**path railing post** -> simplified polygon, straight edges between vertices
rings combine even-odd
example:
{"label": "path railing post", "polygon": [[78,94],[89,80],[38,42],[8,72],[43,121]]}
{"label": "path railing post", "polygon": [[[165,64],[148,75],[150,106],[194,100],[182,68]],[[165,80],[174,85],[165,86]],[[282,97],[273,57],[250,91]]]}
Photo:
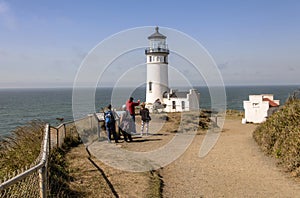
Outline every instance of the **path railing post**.
{"label": "path railing post", "polygon": [[46,171],[47,173],[45,165],[40,169],[39,170],[39,179],[40,193],[40,197],[42,198],[46,198],[47,196],[47,184]]}

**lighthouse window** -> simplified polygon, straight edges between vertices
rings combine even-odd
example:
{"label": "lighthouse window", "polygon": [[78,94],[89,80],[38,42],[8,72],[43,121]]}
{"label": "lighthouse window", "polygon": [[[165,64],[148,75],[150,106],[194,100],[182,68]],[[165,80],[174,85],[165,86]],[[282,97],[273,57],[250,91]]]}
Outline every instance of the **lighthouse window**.
{"label": "lighthouse window", "polygon": [[152,56],[149,56],[149,62],[152,62]]}
{"label": "lighthouse window", "polygon": [[152,82],[149,82],[149,90],[151,93],[152,89]]}
{"label": "lighthouse window", "polygon": [[176,109],[176,101],[172,101],[172,109]]}
{"label": "lighthouse window", "polygon": [[185,101],[180,102],[182,103],[182,110],[186,109],[185,108]]}

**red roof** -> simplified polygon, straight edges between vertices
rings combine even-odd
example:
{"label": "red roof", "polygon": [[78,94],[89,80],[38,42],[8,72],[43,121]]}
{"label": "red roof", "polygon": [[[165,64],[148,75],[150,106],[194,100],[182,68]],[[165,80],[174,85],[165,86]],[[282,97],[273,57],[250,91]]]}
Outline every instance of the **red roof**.
{"label": "red roof", "polygon": [[263,101],[268,101],[270,106],[272,107],[276,107],[279,106],[278,104],[268,98],[263,98]]}

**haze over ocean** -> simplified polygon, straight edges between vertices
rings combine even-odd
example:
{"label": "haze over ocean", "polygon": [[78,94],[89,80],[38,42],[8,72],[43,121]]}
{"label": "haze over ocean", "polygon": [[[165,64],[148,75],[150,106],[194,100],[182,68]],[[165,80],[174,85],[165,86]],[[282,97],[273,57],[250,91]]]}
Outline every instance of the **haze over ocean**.
{"label": "haze over ocean", "polygon": [[[55,126],[59,124],[59,121],[55,118],[64,118],[64,121],[69,121],[73,120],[72,111],[72,88],[49,88],[47,89],[0,89],[0,136],[7,135],[16,127],[21,126],[30,121],[39,119],[50,123]],[[248,94],[261,94],[265,93],[270,94],[274,94],[274,99],[279,99],[281,104],[284,104],[289,95],[299,88],[300,86],[292,85],[294,86],[232,86],[226,87],[227,101],[227,109],[231,109],[243,111],[243,100],[248,100]],[[95,101],[95,107],[97,112],[111,102],[110,96],[112,92],[112,88],[98,88],[96,92]],[[207,87],[199,87],[200,95],[200,107],[206,109],[210,109],[210,96]],[[141,87],[135,90],[132,95],[136,99],[145,100],[145,88]],[[118,103],[115,107],[116,108],[120,107]],[[125,94],[127,90],[123,90]],[[120,105],[123,103],[120,100]]]}

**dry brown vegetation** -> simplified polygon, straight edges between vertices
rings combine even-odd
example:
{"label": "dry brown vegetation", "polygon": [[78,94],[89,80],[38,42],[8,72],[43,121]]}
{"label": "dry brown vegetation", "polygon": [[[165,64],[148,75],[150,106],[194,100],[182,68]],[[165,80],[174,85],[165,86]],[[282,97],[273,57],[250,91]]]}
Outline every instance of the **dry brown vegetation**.
{"label": "dry brown vegetation", "polygon": [[289,171],[291,171],[294,176],[300,176],[300,112],[300,99],[290,99],[282,108],[271,116],[268,120],[257,127],[253,134],[254,138],[264,152],[279,159],[280,164],[284,167]]}
{"label": "dry brown vegetation", "polygon": [[1,140],[0,141],[0,180],[10,174],[14,173],[19,170],[29,167],[34,164],[40,153],[41,145],[43,137],[43,132],[45,124],[41,121],[33,121],[24,126],[19,127],[12,131],[12,135]]}
{"label": "dry brown vegetation", "polygon": [[227,118],[231,118],[242,119],[244,116],[244,112],[236,110],[227,110],[226,112],[226,116]]}

